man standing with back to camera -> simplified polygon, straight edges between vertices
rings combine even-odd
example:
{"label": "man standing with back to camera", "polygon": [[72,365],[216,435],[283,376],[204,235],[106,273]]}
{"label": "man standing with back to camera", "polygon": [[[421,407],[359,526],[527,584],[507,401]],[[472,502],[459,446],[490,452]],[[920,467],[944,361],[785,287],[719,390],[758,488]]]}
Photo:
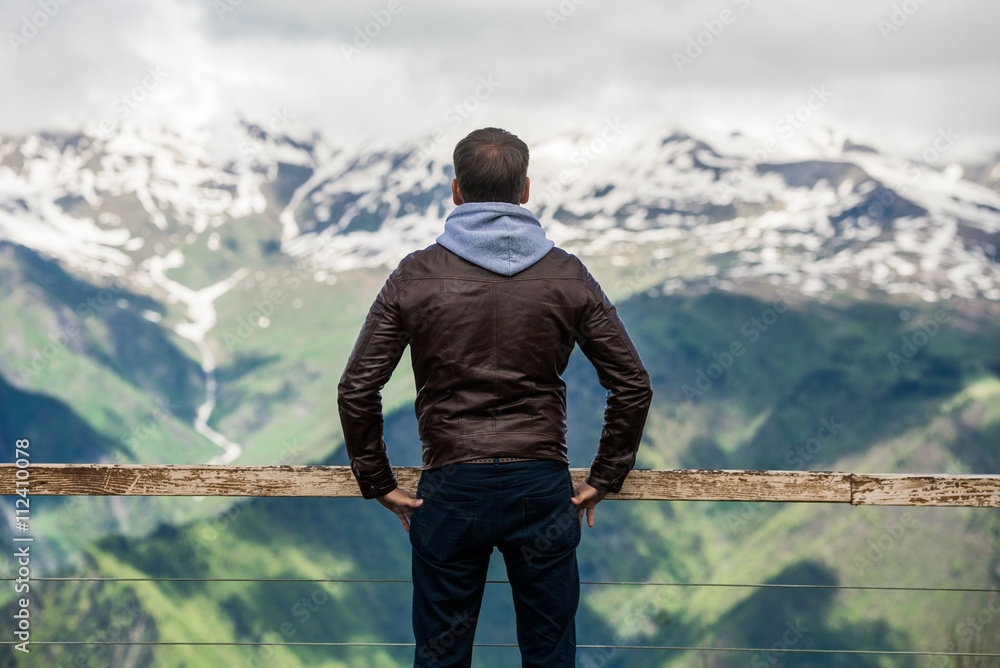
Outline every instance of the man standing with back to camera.
{"label": "man standing with back to camera", "polygon": [[[471,133],[454,148],[453,210],[437,243],[405,257],[389,277],[370,310],[339,385],[338,402],[347,452],[364,499],[374,498],[397,515],[408,533],[412,549],[415,667],[469,666],[489,561],[494,546],[503,553],[513,596],[522,666],[542,668],[575,666],[575,616],[580,596],[576,555],[584,514],[592,528],[595,506],[610,492],[618,492],[633,465],[652,396],[649,376],[615,309],[579,259],[553,246],[533,213],[519,206],[529,200],[528,148],[518,137],[498,128],[484,128]],[[423,464],[416,494],[398,488],[384,445],[380,390],[389,379],[406,345],[410,345]],[[607,397],[599,446],[585,482],[573,487],[568,469],[565,383],[561,376],[576,343],[594,366]]]}

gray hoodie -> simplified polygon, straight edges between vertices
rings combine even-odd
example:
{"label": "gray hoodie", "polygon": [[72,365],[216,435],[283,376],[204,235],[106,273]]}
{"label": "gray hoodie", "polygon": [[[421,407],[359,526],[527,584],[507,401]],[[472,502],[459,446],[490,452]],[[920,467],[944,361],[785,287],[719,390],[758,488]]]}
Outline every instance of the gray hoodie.
{"label": "gray hoodie", "polygon": [[436,242],[466,260],[495,273],[511,276],[527,268],[545,256],[554,246],[554,242],[546,238],[545,233],[534,214],[521,206],[500,202],[474,202],[460,205],[446,217],[444,233],[437,238]]}

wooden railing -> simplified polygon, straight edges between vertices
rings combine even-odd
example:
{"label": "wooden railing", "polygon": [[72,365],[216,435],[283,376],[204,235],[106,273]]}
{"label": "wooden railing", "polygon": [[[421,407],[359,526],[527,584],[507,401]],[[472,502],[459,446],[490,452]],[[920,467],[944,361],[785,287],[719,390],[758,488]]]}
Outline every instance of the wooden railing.
{"label": "wooden railing", "polygon": [[[611,499],[640,500],[747,501],[836,503],[871,505],[1000,507],[1000,475],[900,474],[861,474],[833,472],[645,469],[632,471],[620,493],[607,496]],[[357,497],[361,494],[348,466],[131,465],[89,464],[33,464],[28,467],[0,463],[0,494],[28,493],[32,495],[141,496],[337,497]],[[936,666],[947,658],[976,660],[1000,659],[1000,652],[962,651],[953,646],[943,650],[900,649],[781,647],[738,647],[615,644],[581,644],[576,648],[594,662],[619,652],[694,652],[703,656],[714,653],[754,654],[761,663],[772,663],[785,654],[821,654],[932,657]],[[94,653],[110,645],[176,646],[185,645],[242,647],[247,653],[268,646],[308,646],[336,650],[354,648],[412,652],[413,643],[347,639],[336,641],[263,640],[111,639],[95,633],[84,639],[31,640],[32,646],[91,645]],[[585,581],[587,585],[645,587],[725,587],[874,590],[880,596],[887,590],[938,593],[943,592],[1000,595],[995,588],[941,588],[892,584],[872,586],[789,583],[726,583]],[[378,583],[381,587],[409,580],[329,578],[202,578],[193,576],[145,577],[88,574],[84,576],[31,577],[36,582],[127,582],[182,581],[209,583],[283,582],[290,586],[303,583]],[[414,490],[421,473],[416,467],[399,467],[394,470],[402,488]],[[517,648],[515,643],[479,643],[476,648]],[[575,483],[586,478],[587,469],[570,469]],[[432,482],[446,479],[446,469],[429,473]],[[0,645],[15,645],[19,640],[0,640]]]}
{"label": "wooden railing", "polygon": [[[902,474],[865,474],[828,472],[728,470],[682,470],[638,469],[630,473],[620,493],[609,495],[607,499],[644,500],[742,501],[845,503],[858,505],[1000,507],[1000,475]],[[337,497],[360,497],[360,491],[348,466],[299,466],[32,464],[29,469],[30,495]],[[0,463],[0,494],[11,495],[17,492],[16,465]],[[421,472],[413,466],[394,469],[400,486],[414,491]],[[570,469],[575,483],[584,480],[587,469]]]}

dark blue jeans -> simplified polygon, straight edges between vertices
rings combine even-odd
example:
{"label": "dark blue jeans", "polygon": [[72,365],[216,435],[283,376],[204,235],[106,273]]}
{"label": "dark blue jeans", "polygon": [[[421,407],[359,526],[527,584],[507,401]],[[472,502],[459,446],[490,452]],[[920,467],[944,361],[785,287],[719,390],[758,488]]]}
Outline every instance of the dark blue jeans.
{"label": "dark blue jeans", "polygon": [[460,464],[423,472],[417,491],[424,504],[412,513],[409,537],[412,546],[413,624],[416,643],[415,667],[436,668],[471,665],[472,646],[493,546],[503,554],[512,590],[522,667],[558,668],[575,666],[575,616],[579,599],[579,576],[576,555],[581,533],[577,510],[570,501],[573,489],[567,465],[552,460],[484,464]]}

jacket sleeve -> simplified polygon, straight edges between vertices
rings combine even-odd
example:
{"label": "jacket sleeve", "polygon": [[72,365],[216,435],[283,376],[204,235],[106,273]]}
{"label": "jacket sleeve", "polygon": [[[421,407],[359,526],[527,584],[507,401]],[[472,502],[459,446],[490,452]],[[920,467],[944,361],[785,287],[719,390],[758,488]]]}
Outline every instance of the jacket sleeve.
{"label": "jacket sleeve", "polygon": [[370,309],[338,386],[338,408],[347,452],[354,473],[364,498],[369,499],[386,494],[398,486],[390,465],[383,437],[383,423],[381,391],[399,362],[408,341],[401,319],[397,301],[400,268],[397,267],[386,282]]}
{"label": "jacket sleeve", "polygon": [[651,401],[652,391],[649,375],[615,308],[607,298],[596,281],[587,273],[588,301],[578,333],[578,342],[582,351],[594,366],[600,383],[608,391],[600,442],[586,482],[600,491],[618,492],[634,464]]}

